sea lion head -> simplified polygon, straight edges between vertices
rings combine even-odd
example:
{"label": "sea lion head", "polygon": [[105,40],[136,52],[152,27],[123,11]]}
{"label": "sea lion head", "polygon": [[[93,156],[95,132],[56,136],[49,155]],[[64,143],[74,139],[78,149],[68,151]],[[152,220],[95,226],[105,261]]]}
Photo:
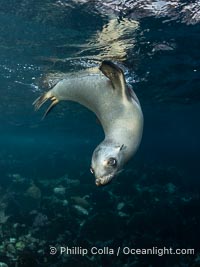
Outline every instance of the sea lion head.
{"label": "sea lion head", "polygon": [[95,178],[96,178],[95,182],[97,186],[104,185],[110,182],[121,170],[123,163],[123,153],[124,145],[118,145],[104,141],[94,150],[92,158],[92,162],[90,170],[92,174],[94,174]]}

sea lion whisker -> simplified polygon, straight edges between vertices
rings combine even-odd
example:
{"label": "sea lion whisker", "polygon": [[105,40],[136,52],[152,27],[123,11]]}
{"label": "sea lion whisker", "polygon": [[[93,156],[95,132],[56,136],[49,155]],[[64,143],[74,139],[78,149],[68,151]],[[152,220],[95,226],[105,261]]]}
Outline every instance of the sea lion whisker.
{"label": "sea lion whisker", "polygon": [[116,175],[122,174],[121,173],[125,170],[123,169],[122,169],[118,171],[117,170]]}

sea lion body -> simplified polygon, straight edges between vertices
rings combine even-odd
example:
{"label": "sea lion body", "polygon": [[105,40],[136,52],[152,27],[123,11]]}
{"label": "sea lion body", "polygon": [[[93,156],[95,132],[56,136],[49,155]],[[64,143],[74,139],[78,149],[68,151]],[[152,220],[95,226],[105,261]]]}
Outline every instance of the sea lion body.
{"label": "sea lion body", "polygon": [[60,100],[69,100],[77,102],[88,108],[95,113],[102,125],[105,134],[105,138],[98,146],[95,150],[92,157],[91,170],[95,175],[97,185],[102,185],[108,183],[122,168],[125,162],[127,162],[136,151],[141,141],[143,126],[143,116],[140,104],[135,94],[129,86],[125,82],[122,70],[116,65],[109,61],[103,61],[101,68],[91,72],[81,73],[77,75],[66,76],[61,80],[49,91],[46,94],[35,101],[36,109],[38,109],[48,98],[53,100],[52,106],[50,108]]}

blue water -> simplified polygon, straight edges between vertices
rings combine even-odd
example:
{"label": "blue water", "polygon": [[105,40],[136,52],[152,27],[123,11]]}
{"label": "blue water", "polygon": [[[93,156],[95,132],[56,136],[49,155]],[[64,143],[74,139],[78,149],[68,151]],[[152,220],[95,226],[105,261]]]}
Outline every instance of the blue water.
{"label": "blue water", "polygon": [[[200,192],[199,172],[200,146],[200,127],[199,123],[200,105],[200,59],[199,50],[200,44],[199,1],[174,2],[174,9],[169,7],[169,3],[164,1],[152,1],[152,7],[148,1],[97,1],[48,1],[2,0],[0,11],[0,90],[1,94],[0,111],[0,167],[1,173],[0,188],[0,261],[10,266],[112,266],[171,267],[200,266],[199,254]],[[112,58],[123,66],[127,80],[133,87],[140,101],[144,115],[144,134],[139,150],[126,166],[124,171],[108,186],[98,189],[89,171],[92,152],[96,146],[103,138],[103,131],[94,114],[76,103],[62,102],[41,122],[42,110],[36,113],[31,103],[44,92],[41,82],[43,75],[52,71],[72,72],[98,65],[103,58]],[[194,255],[125,255],[122,250],[116,257],[118,247],[141,248],[194,248]],[[77,255],[59,255],[60,246],[90,249],[95,246],[99,248],[108,247],[115,250],[115,255],[89,254],[85,256]],[[59,249],[57,255],[50,255],[50,246],[55,246]],[[56,193],[56,188],[63,189],[62,193]]]}

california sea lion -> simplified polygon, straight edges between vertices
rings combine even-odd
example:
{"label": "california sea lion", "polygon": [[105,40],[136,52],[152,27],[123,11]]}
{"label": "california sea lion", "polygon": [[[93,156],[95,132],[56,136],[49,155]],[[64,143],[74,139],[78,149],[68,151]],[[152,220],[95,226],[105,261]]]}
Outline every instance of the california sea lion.
{"label": "california sea lion", "polygon": [[139,101],[137,97],[129,85],[126,83],[123,71],[119,66],[108,60],[102,62],[99,68],[93,72],[81,73],[72,76],[66,75],[56,83],[54,87],[36,100],[34,103],[36,111],[49,99],[53,101],[47,110],[44,116],[61,100],[69,100],[77,102],[83,105],[95,113],[102,125],[105,134],[105,138],[97,147],[93,153],[90,171],[95,175],[97,186],[106,184],[121,171],[123,166],[137,150],[141,140],[143,128],[143,116]]}

